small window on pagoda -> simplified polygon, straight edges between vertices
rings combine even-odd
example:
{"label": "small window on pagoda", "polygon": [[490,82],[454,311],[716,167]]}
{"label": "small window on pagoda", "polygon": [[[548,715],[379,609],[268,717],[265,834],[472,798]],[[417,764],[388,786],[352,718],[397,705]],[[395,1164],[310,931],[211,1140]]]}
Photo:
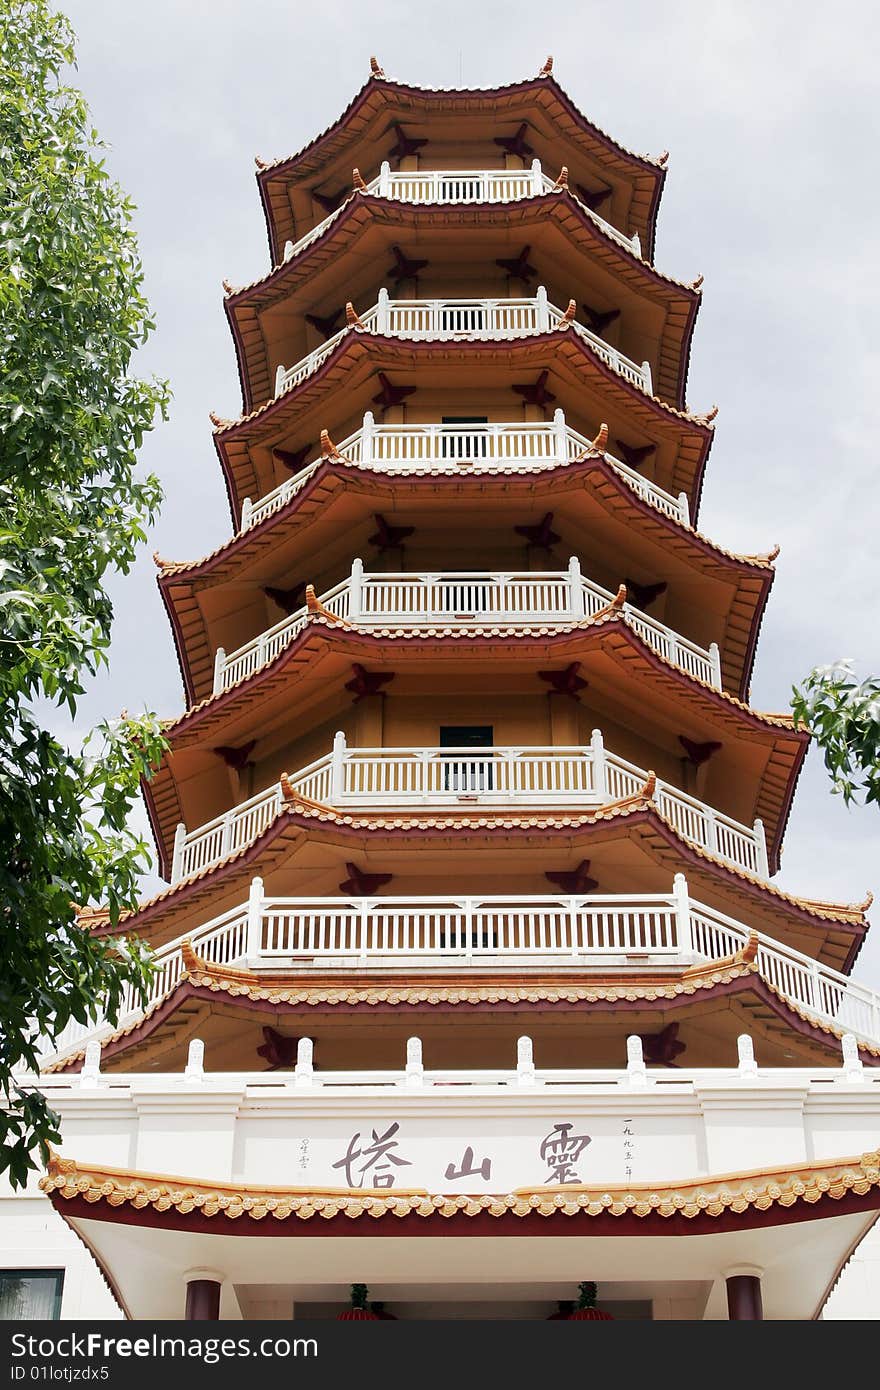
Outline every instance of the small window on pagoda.
{"label": "small window on pagoda", "polygon": [[443,769],[443,790],[461,796],[475,795],[493,789],[493,777],[492,754],[478,751],[493,748],[493,726],[441,726],[439,733],[440,747],[451,751],[442,755]]}
{"label": "small window on pagoda", "polygon": [[441,421],[444,428],[441,438],[441,457],[464,461],[485,458],[488,454],[488,417],[470,417],[442,416]]}
{"label": "small window on pagoda", "polygon": [[53,1269],[0,1269],[0,1321],[59,1320],[64,1271]]}

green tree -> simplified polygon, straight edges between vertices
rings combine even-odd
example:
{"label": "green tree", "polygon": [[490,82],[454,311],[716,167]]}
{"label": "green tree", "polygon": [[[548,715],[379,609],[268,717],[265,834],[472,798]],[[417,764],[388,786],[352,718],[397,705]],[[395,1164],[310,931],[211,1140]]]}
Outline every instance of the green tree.
{"label": "green tree", "polygon": [[793,687],[792,707],[796,725],[807,728],[823,752],[825,765],[832,779],[834,791],[842,796],[847,804],[862,797],[866,803],[880,803],[880,677],[869,677],[861,682],[856,681],[851,660],[841,660],[834,664],[815,668],[799,687]]}
{"label": "green tree", "polygon": [[16,1083],[16,1073],[37,1066],[37,1036],[55,1038],[70,1020],[91,1021],[99,1009],[115,1015],[127,988],[141,999],[150,969],[146,951],[136,943],[96,937],[78,922],[75,904],[104,903],[113,924],[135,903],[139,874],[149,862],[147,846],[127,825],[133,802],[164,744],[153,716],[103,723],[82,743],[51,730],[74,717],[86,683],[106,661],[113,613],[106,580],[128,570],[162,499],[157,479],[135,477],[136,450],[169,398],[166,383],[142,381],[130,374],[132,357],[152,329],[128,201],[108,176],[84,98],[67,80],[75,58],[71,25],[43,0],[0,0],[0,1168],[19,1186],[57,1135],[57,1119],[39,1094]]}

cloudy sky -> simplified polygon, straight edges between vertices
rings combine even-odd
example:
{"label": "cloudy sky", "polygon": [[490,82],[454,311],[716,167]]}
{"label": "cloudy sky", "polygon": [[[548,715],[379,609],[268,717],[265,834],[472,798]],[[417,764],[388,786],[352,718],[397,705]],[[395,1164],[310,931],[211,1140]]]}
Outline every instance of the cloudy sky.
{"label": "cloudy sky", "polygon": [[[878,139],[876,55],[880,30],[876,7],[851,0],[817,8],[780,0],[724,2],[628,0],[423,0],[417,5],[396,0],[149,0],[66,0],[79,37],[79,80],[110,149],[109,167],[138,205],[136,221],[157,328],[141,367],[171,378],[175,398],[170,421],[148,440],[142,460],[164,480],[164,513],[135,573],[116,587],[117,619],[109,676],[96,686],[83,712],[89,719],[145,706],[173,716],[183,705],[179,675],[148,552],[183,560],[204,554],[231,532],[208,410],[234,417],[241,405],[233,349],[222,309],[221,280],[244,284],[269,269],[266,237],[254,176],[254,158],[292,154],[335,119],[362,83],[374,52],[389,75],[426,86],[493,85],[533,75],[552,51],[557,77],[586,115],[634,151],[672,151],[656,246],[658,268],[684,280],[706,275],[687,394],[692,409],[720,406],[700,528],[723,544],[747,554],[782,547],[758,654],[752,703],[764,710],[787,709],[791,683],[817,663],[852,656],[863,675],[878,668],[880,482],[876,466],[880,439],[877,236],[880,195],[874,169]],[[788,828],[781,885],[803,894],[857,902],[871,886],[880,894],[880,817],[875,809],[844,810],[811,753]],[[857,966],[861,977],[880,987],[880,925]]]}

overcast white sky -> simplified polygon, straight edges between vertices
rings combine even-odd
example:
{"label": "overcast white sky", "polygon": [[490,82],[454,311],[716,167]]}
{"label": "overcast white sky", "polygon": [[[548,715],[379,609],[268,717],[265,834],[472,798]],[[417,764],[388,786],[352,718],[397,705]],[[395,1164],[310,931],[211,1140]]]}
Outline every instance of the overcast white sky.
{"label": "overcast white sky", "polygon": [[[162,477],[167,494],[163,515],[135,573],[116,587],[117,619],[109,676],[96,687],[82,712],[89,719],[145,706],[171,716],[183,706],[180,680],[149,551],[177,560],[201,556],[231,533],[207,412],[235,417],[241,404],[233,348],[222,308],[221,279],[244,284],[269,269],[253,161],[293,153],[335,119],[365,79],[374,52],[390,76],[426,86],[493,85],[533,75],[552,51],[557,77],[586,115],[633,150],[672,153],[656,243],[658,268],[686,280],[705,274],[704,297],[694,340],[688,396],[693,409],[721,405],[701,516],[701,530],[742,553],[782,547],[758,653],[752,703],[767,710],[787,709],[791,683],[818,662],[852,656],[863,675],[878,668],[878,447],[880,440],[877,247],[878,21],[876,6],[849,0],[821,7],[776,0],[705,3],[700,0],[542,0],[424,0],[419,4],[390,0],[128,0],[66,0],[79,37],[79,79],[110,152],[109,167],[138,205],[136,221],[157,328],[141,366],[171,379],[175,398],[170,422],[148,439],[142,461]],[[880,887],[880,814],[872,808],[846,812],[811,753],[788,828],[781,885],[806,895],[853,901]],[[880,925],[862,953],[856,973],[880,987]]]}

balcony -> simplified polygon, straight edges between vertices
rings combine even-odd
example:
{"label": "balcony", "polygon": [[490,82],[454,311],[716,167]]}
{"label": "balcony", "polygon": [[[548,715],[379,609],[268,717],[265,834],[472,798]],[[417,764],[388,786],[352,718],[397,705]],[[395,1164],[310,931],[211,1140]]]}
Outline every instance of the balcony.
{"label": "balcony", "polygon": [[431,340],[440,341],[509,340],[550,331],[562,325],[570,328],[623,377],[650,395],[653,391],[650,362],[636,364],[586,327],[567,317],[564,312],[548,301],[546,289],[539,287],[536,297],[516,299],[443,299],[391,300],[385,288],[379,291],[377,303],[360,316],[357,324],[349,324],[291,368],[277,367],[275,383],[275,399],[314,374],[348,333],[355,331],[419,341]]}
{"label": "balcony", "polygon": [[[594,617],[614,604],[625,622],[661,657],[717,690],[721,688],[720,658],[717,643],[705,650],[670,629],[581,575],[579,562],[573,557],[566,572],[483,573],[477,572],[365,574],[361,560],[354,560],[351,575],[315,600],[331,615],[363,627],[392,622],[415,626],[440,622],[453,625],[577,623]],[[305,627],[311,608],[304,606],[231,654],[220,648],[216,651],[213,694],[217,695],[248,678],[279,655]]]}
{"label": "balcony", "polygon": [[[389,748],[348,749],[343,733],[337,733],[332,751],[289,778],[290,787],[304,798],[338,808],[413,807],[430,806],[449,809],[500,805],[512,811],[521,806],[601,807],[636,795],[647,785],[648,773],[605,749],[600,731],[594,730],[590,746],[465,749]],[[767,879],[768,867],[764,828],[759,820],[750,828],[657,779],[653,795],[659,810],[683,838],[742,870]],[[281,785],[275,784],[216,819],[189,832],[180,824],[175,835],[171,883],[206,869],[252,842],[274,819],[284,803]]]}
{"label": "balcony", "polygon": [[[491,423],[465,426],[428,423],[376,425],[372,412],[365,413],[362,428],[341,441],[336,454],[353,465],[393,474],[409,474],[421,470],[436,472],[458,472],[472,468],[481,473],[548,470],[573,462],[593,448],[591,441],[567,424],[562,409],[556,409],[552,423]],[[640,498],[684,526],[690,525],[688,497],[683,491],[675,497],[606,451],[604,457]],[[241,529],[248,530],[284,507],[303,488],[325,460],[319,457],[258,501],[243,499]]]}
{"label": "balcony", "polygon": [[[357,186],[362,194],[418,205],[506,204],[559,191],[559,185],[543,172],[540,160],[534,159],[527,170],[446,170],[393,172],[387,160],[380,165],[380,174],[367,184]],[[638,233],[628,237],[583,203],[569,189],[569,194],[587,216],[609,237],[638,258],[642,255]],[[289,241],[285,244],[282,263],[287,262],[321,237],[349,204],[347,199],[341,207],[320,222],[295,243]]]}
{"label": "balcony", "polygon": [[[875,1047],[880,1041],[880,994],[692,899],[684,875],[677,875],[669,895],[522,896],[343,899],[276,899],[264,897],[261,879],[253,879],[248,903],[225,913],[186,937],[194,952],[209,963],[266,972],[267,982],[275,971],[421,969],[540,968],[657,971],[725,960],[747,947],[755,948],[758,973],[780,996],[816,1022],[849,1032]],[[54,1044],[58,1056],[135,1024],[147,1010],[175,987],[185,971],[182,940],[159,949],[145,1008],[130,990],[124,995],[116,1030],[102,1020],[89,1024],[71,1022]]]}

